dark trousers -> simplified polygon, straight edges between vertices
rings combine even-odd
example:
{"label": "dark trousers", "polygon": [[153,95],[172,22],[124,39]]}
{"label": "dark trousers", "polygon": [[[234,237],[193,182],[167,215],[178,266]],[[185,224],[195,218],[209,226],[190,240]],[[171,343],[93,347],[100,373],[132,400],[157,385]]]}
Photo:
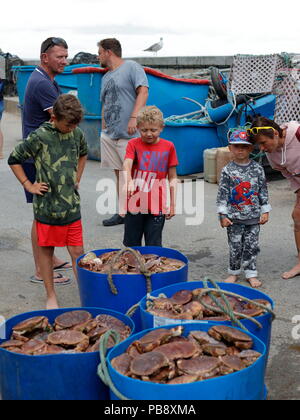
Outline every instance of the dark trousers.
{"label": "dark trousers", "polygon": [[128,213],[125,217],[125,221],[124,246],[129,247],[138,246],[142,246],[142,240],[144,235],[145,242],[145,246],[155,246],[162,247],[162,232],[164,227],[165,221],[165,216],[156,216],[149,214],[142,214],[140,213],[135,215]]}

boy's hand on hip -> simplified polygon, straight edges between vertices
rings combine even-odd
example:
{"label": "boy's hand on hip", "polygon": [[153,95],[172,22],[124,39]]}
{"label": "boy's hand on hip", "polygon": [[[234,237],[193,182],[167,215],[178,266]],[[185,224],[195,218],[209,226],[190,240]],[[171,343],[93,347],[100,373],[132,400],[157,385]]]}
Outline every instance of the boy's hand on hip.
{"label": "boy's hand on hip", "polygon": [[260,219],[260,224],[262,225],[266,224],[269,220],[269,213],[265,213],[264,215],[263,213]]}
{"label": "boy's hand on hip", "polygon": [[34,195],[38,195],[43,196],[48,190],[48,184],[44,183],[37,183],[31,184],[27,183],[25,187],[28,192]]}

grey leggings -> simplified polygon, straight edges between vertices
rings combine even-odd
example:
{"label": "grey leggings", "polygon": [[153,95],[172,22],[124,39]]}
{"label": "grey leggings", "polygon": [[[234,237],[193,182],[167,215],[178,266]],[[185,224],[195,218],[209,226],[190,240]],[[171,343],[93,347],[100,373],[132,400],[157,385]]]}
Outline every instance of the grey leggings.
{"label": "grey leggings", "polygon": [[243,268],[247,279],[254,277],[257,277],[257,257],[260,251],[259,242],[260,224],[252,225],[234,224],[227,228],[229,249],[230,251],[230,255],[229,274],[234,275],[240,275]]}

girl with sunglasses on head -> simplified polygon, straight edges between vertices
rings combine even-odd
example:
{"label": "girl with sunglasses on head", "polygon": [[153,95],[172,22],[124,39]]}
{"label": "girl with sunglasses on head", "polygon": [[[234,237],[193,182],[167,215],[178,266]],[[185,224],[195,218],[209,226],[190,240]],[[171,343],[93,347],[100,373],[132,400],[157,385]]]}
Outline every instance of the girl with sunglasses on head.
{"label": "girl with sunglasses on head", "polygon": [[290,122],[280,126],[276,122],[264,117],[258,117],[253,122],[251,127],[248,131],[250,138],[259,145],[260,150],[265,152],[269,162],[272,168],[281,172],[283,176],[290,181],[291,189],[296,193],[296,201],[292,216],[294,223],[294,228],[295,240],[298,253],[298,262],[293,268],[282,275],[282,279],[290,279],[300,274],[300,124],[295,121]]}

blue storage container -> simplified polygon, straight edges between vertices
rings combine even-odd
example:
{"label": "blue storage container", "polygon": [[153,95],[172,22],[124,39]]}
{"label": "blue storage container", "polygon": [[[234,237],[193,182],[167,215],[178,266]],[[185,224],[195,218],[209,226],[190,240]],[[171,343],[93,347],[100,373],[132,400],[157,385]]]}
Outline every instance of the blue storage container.
{"label": "blue storage container", "polygon": [[210,124],[199,124],[190,122],[186,123],[167,122],[161,137],[174,143],[176,150],[179,163],[177,167],[177,174],[181,176],[203,172],[204,168],[203,154],[205,149],[221,147],[224,145],[218,137],[216,125]]}
{"label": "blue storage container", "polygon": [[[249,334],[253,340],[254,345],[253,349],[263,354],[253,365],[241,371],[228,375],[224,376],[183,385],[173,385],[157,384],[133,379],[120,374],[111,365],[111,360],[125,352],[131,343],[139,339],[152,330],[147,330],[133,336],[118,345],[110,351],[107,358],[108,362],[108,369],[113,383],[118,391],[124,396],[133,400],[175,400],[179,401],[198,400],[264,400],[266,395],[264,381],[266,354],[266,348],[263,342],[253,335]],[[214,325],[219,325],[218,323],[204,324],[189,323],[184,325],[184,335],[188,335],[190,331],[207,331]],[[112,400],[118,399],[111,390],[110,395]]]}
{"label": "blue storage container", "polygon": [[[57,75],[55,79],[61,88],[62,93],[67,93],[71,92],[76,93],[77,91],[77,77],[73,74],[73,70],[77,68],[87,67],[87,64],[80,64],[78,65],[74,65],[66,66],[64,72],[61,74]],[[35,70],[36,66],[13,66],[12,69],[16,77],[17,89],[18,92],[20,105],[23,105],[24,101],[25,92],[28,80],[32,72]]]}
{"label": "blue storage container", "polygon": [[98,116],[87,115],[85,114],[80,124],[80,127],[84,133],[88,146],[88,157],[90,160],[94,160],[101,161],[101,154],[100,139],[102,124],[102,117]]}
{"label": "blue storage container", "polygon": [[100,101],[101,82],[105,71],[96,67],[88,67],[84,69],[78,69],[73,71],[74,75],[77,79],[78,93],[78,98],[82,105],[84,110],[85,116],[94,116],[100,118],[102,110],[102,105]]}
{"label": "blue storage container", "polygon": [[[102,382],[97,375],[97,367],[100,360],[99,352],[78,354],[38,356],[28,356],[10,352],[0,348],[0,393],[3,400],[105,400],[109,398],[108,389]],[[85,310],[91,313],[94,317],[100,314],[107,314],[115,317],[122,321],[131,328],[134,333],[135,326],[131,319],[120,313],[110,310],[98,308],[73,308],[71,309],[63,309],[48,311],[39,311],[21,314],[6,321],[6,340],[1,340],[0,344],[10,338],[14,326],[23,321],[32,317],[39,316],[46,316],[52,324],[56,317],[66,312],[77,310]]]}
{"label": "blue storage container", "polygon": [[[104,307],[116,310],[122,313],[126,313],[132,306],[138,303],[147,292],[146,281],[145,276],[136,274],[122,275],[113,275],[114,282],[118,290],[118,295],[114,295],[111,291],[108,282],[108,275],[89,271],[78,266],[79,261],[85,256],[81,256],[77,262],[78,280],[81,302],[82,306]],[[162,273],[152,275],[152,288],[155,290],[177,282],[186,282],[188,279],[188,259],[178,251],[166,248],[152,247],[133,247],[143,254],[154,254],[183,261],[186,265],[182,268],[174,272]],[[100,259],[102,254],[107,252],[116,251],[116,249],[109,249],[105,250],[99,250],[93,251]],[[136,325],[137,330],[140,330],[140,316],[138,311],[133,318]]]}
{"label": "blue storage container", "polygon": [[[262,325],[262,329],[261,329],[251,321],[245,319],[240,321],[249,331],[260,339],[266,346],[268,355],[271,341],[272,321],[272,314],[267,313],[256,318]],[[268,301],[274,309],[274,301],[267,295],[258,290],[237,284],[223,283],[218,283],[218,284],[222,290],[235,293],[249,299],[262,299]],[[146,311],[146,304],[147,298],[146,296],[140,301],[141,320],[143,329],[147,329],[172,324],[172,323],[176,324],[180,321],[176,320],[167,319],[160,317],[156,317]],[[152,297],[157,297],[161,294],[165,295],[169,298],[179,291],[182,290],[193,290],[199,288],[204,288],[204,282],[189,282],[180,284],[179,283],[162,288],[151,293]],[[225,325],[231,325],[230,321],[218,322]],[[198,323],[207,323],[207,321],[194,321]],[[183,324],[191,322],[182,320]],[[209,287],[213,288],[213,284],[209,283]]]}
{"label": "blue storage container", "polygon": [[[208,94],[209,84],[209,80],[199,80],[179,79],[165,74],[149,68],[145,68],[149,84],[149,97],[147,103],[149,105],[155,105],[161,109],[165,117],[192,112],[199,109],[199,106],[189,101],[183,99],[183,97],[189,97],[204,105]],[[101,110],[100,95],[102,78],[107,70],[93,67],[82,69],[75,69],[74,72],[77,76],[78,96],[82,104],[87,115],[101,115]]]}
{"label": "blue storage container", "polygon": [[149,84],[149,95],[147,105],[156,105],[163,113],[165,118],[166,118],[172,115],[180,115],[200,110],[198,105],[184,99],[182,98],[187,97],[196,101],[204,105],[207,98],[210,83],[208,80],[192,79],[181,79],[170,76],[150,68],[145,68]]}
{"label": "blue storage container", "polygon": [[24,101],[25,92],[28,80],[32,72],[35,70],[36,66],[13,66],[12,69],[14,73],[14,77],[16,78],[16,83],[19,100],[20,105],[23,105]]}

